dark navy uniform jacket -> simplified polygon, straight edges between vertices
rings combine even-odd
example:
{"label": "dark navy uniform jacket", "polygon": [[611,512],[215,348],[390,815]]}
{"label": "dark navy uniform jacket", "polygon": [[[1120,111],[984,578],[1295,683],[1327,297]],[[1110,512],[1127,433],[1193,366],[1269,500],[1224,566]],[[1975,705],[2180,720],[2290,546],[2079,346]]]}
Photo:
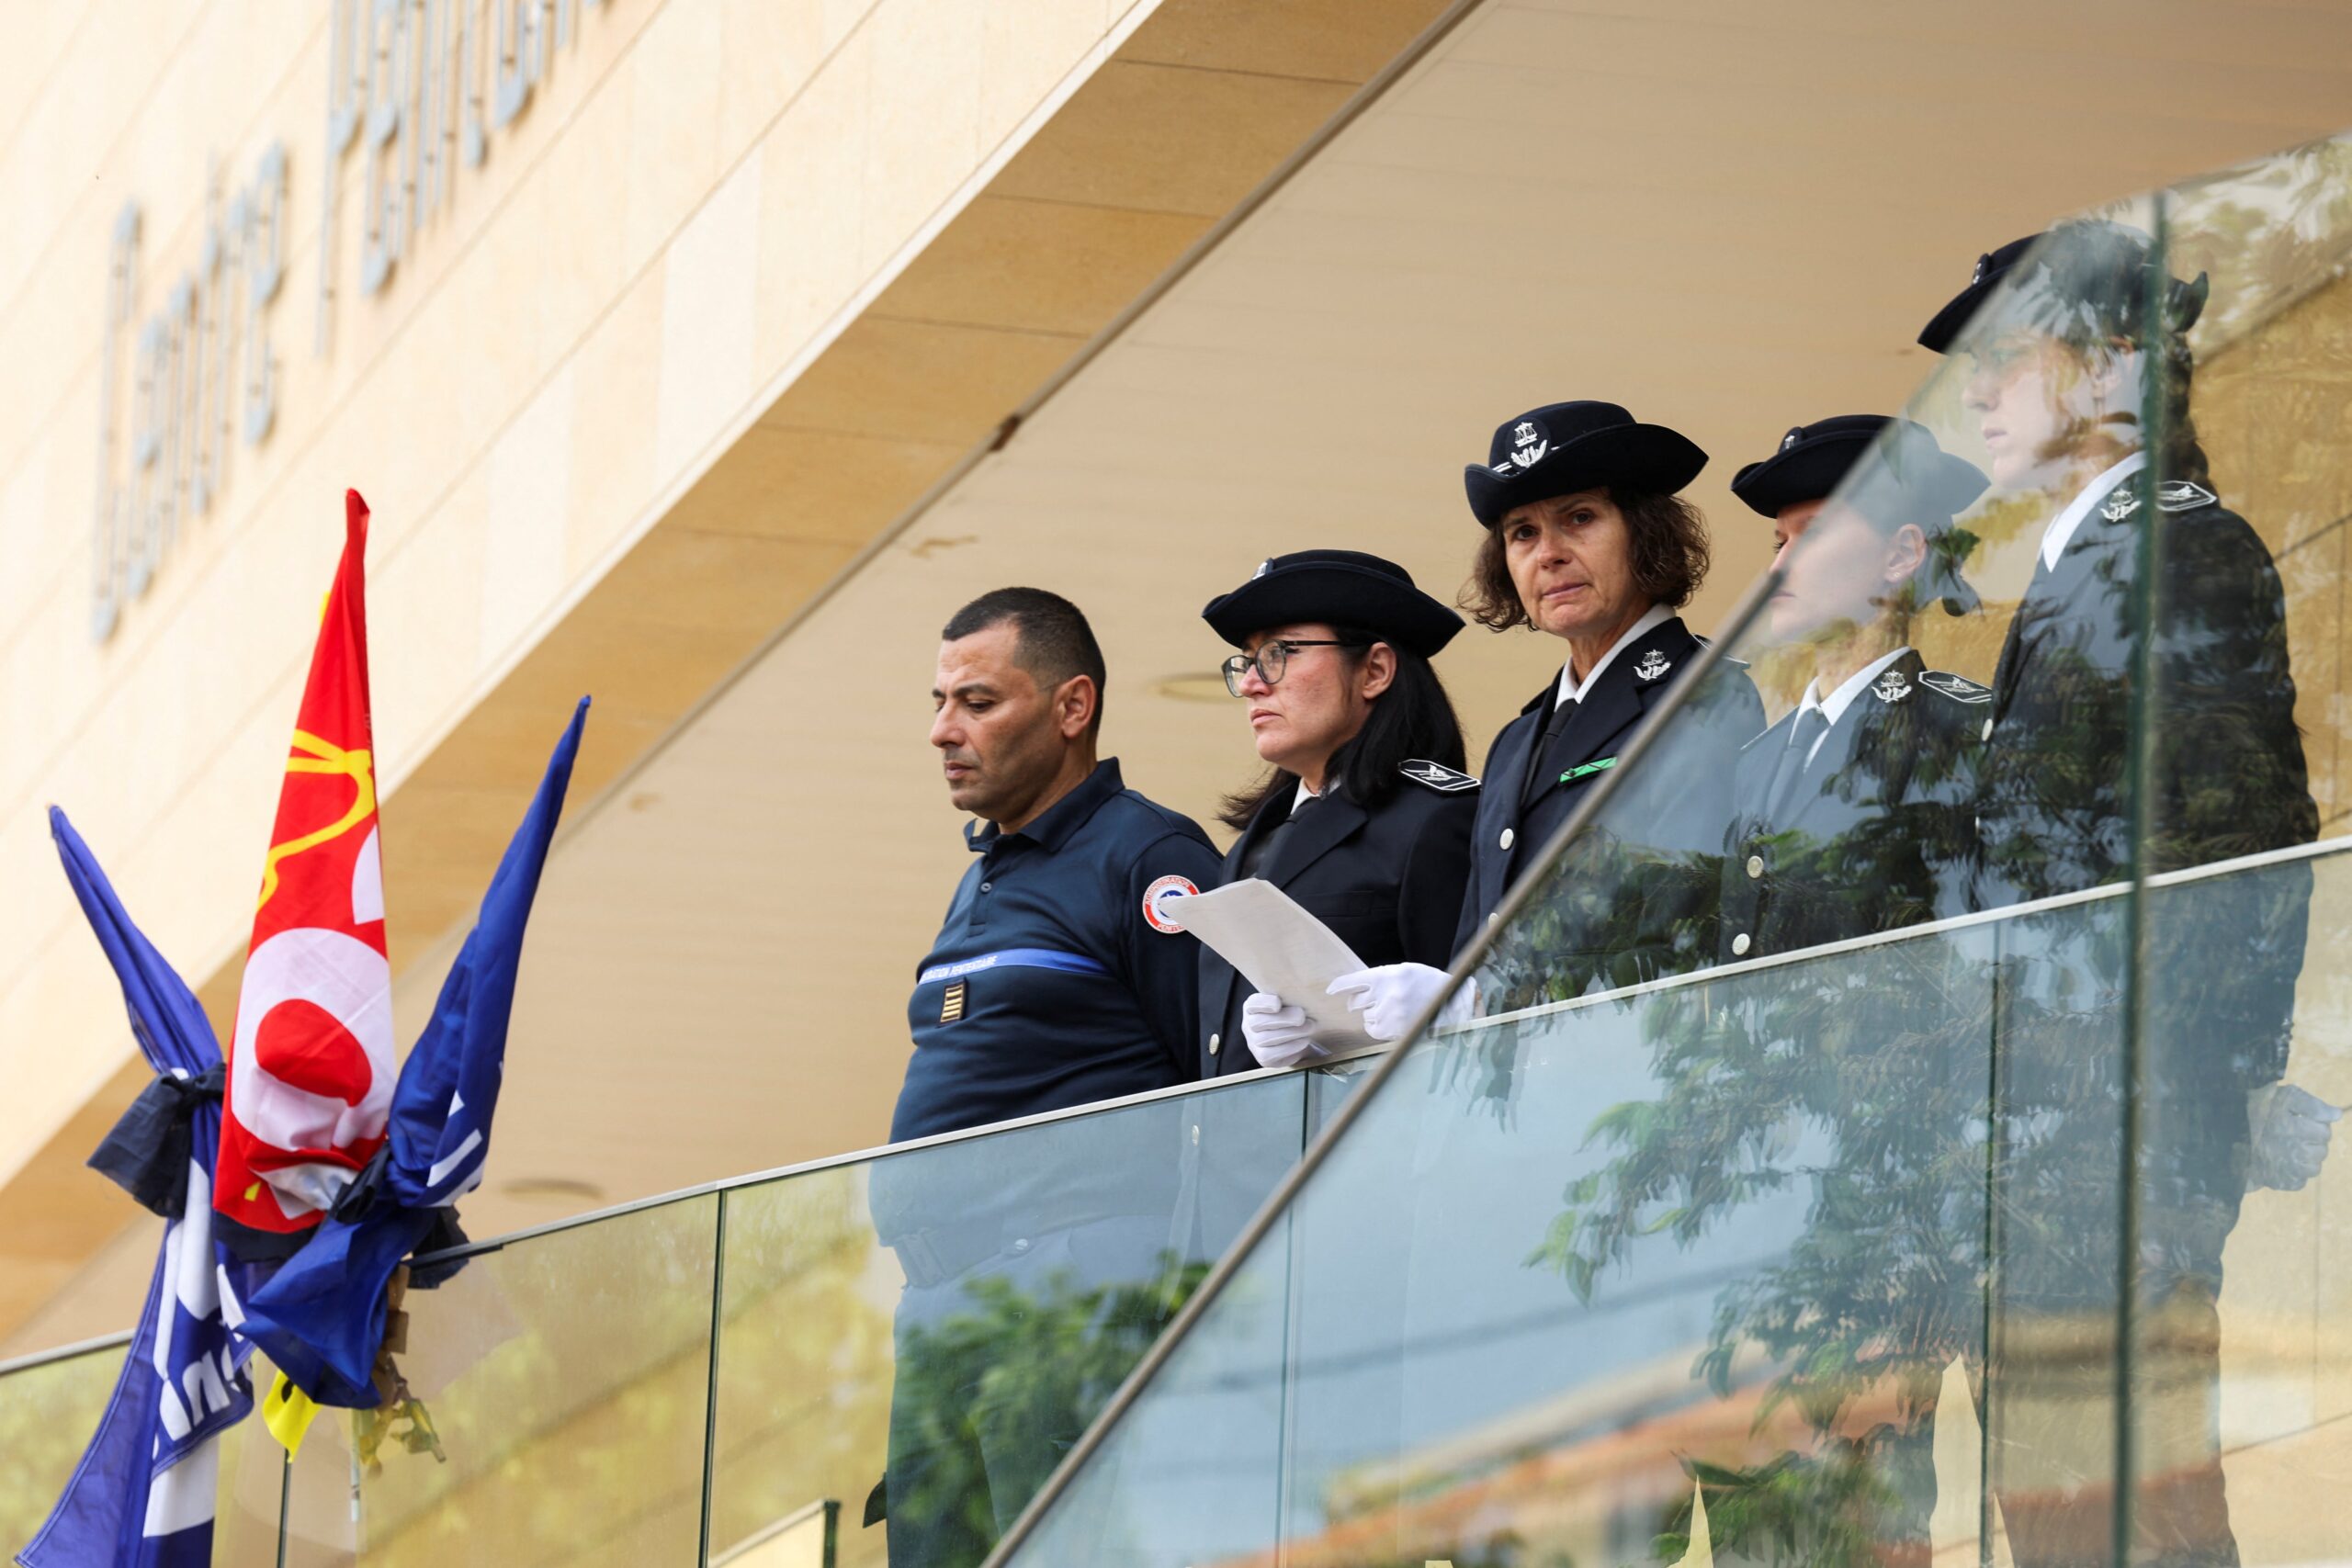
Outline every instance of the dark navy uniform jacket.
{"label": "dark navy uniform jacket", "polygon": [[1794,709],[1742,750],[1734,774],[1734,820],[1725,840],[1721,957],[1731,963],[1903,928],[1966,912],[1974,868],[1976,768],[1990,689],[1950,672],[1927,670],[1917,650],[1905,649],[1845,707],[1805,760],[1791,742],[1802,709]]}
{"label": "dark navy uniform jacket", "polygon": [[[1305,803],[1255,870],[1332,930],[1369,967],[1410,961],[1445,967],[1469,870],[1469,832],[1479,797],[1476,779],[1434,764],[1408,761],[1400,771],[1408,784],[1369,809],[1335,788]],[[1240,1034],[1241,1008],[1251,987],[1223,958],[1204,948],[1199,968],[1199,1072],[1205,1078],[1257,1066]],[[1262,807],[1224,859],[1216,885],[1235,881],[1252,846],[1292,813],[1287,794]]]}
{"label": "dark navy uniform jacket", "polygon": [[[1472,840],[1473,868],[1453,938],[1457,953],[1480,932],[1522,871],[1611,767],[1641,722],[1703,645],[1674,616],[1620,649],[1548,747],[1540,743],[1555,708],[1556,675],[1498,735],[1488,752]],[[1684,716],[1689,735],[1674,747],[1676,786],[1641,807],[1650,848],[1703,852],[1712,863],[1729,810],[1728,763],[1736,748],[1764,728],[1762,706],[1745,673],[1725,670]]]}
{"label": "dark navy uniform jacket", "polygon": [[[2160,537],[2150,732],[2154,750],[2148,872],[2158,873],[2313,840],[2318,832],[2295,708],[2280,575],[2260,536],[2203,485],[2173,479],[2158,486],[2155,523]],[[2141,476],[2125,476],[2085,515],[2052,569],[2040,561],[2004,639],[1985,724],[1987,777],[1982,803],[1989,875],[1980,901],[1988,908],[2126,879],[2130,874],[2124,772],[2131,747],[2129,681],[2142,504]]]}
{"label": "dark navy uniform jacket", "polygon": [[[2200,482],[2168,479],[2146,495],[2143,475],[2110,481],[2051,566],[2040,560],[2008,628],[1985,709],[1984,778],[1978,799],[1984,870],[1976,901],[1984,908],[2128,880],[2132,873],[2129,779],[2137,742],[2132,718],[2142,530],[2154,530],[2153,687],[2145,692],[2149,829],[2143,868],[2154,874],[2312,842],[2319,829],[2299,728],[2280,574],[2260,536]],[[2217,1271],[2220,1242],[2243,1191],[2246,1091],[2285,1074],[2312,886],[2308,860],[2150,890],[2137,1075],[2147,1091],[2140,1156],[2143,1250]],[[2051,1189],[2091,1192],[2097,1178],[2112,1203],[2119,1089],[2084,1082],[2096,1071],[2120,1072],[2120,1018],[2089,1024],[2052,1004],[2047,1023],[2023,1014],[2042,994],[2029,973],[2007,988],[2007,1094],[2017,1106],[2053,1105],[2077,1148],[2048,1151]],[[2072,915],[2010,923],[2003,949],[2032,958],[2049,982],[2121,996],[2123,944],[2058,946],[2056,932],[2120,927],[2126,905],[2120,899]],[[2053,1291],[2085,1273],[2077,1258],[2057,1258],[2048,1269]]]}
{"label": "dark navy uniform jacket", "polygon": [[891,1138],[897,1142],[1170,1086],[1194,1077],[1197,939],[1155,920],[1146,903],[1214,885],[1219,857],[1197,824],[1124,787],[1116,760],[1106,760],[1078,787],[1015,834],[967,825],[966,841],[978,857],[960,881],[933,948],[919,964],[908,1016],[915,1045],[893,1118]]}

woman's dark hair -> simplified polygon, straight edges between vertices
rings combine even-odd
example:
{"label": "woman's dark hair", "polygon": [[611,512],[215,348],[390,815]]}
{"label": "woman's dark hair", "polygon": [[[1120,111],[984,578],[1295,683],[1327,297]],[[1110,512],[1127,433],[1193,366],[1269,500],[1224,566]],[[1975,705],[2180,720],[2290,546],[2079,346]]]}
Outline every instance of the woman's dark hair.
{"label": "woman's dark hair", "polygon": [[[1625,518],[1631,543],[1634,585],[1654,603],[1676,610],[1686,604],[1706,577],[1711,558],[1711,547],[1704,517],[1694,505],[1677,495],[1633,492],[1621,497],[1607,489],[1602,490]],[[1503,523],[1489,528],[1474,559],[1471,575],[1459,603],[1475,619],[1497,632],[1532,624],[1510,572]]]}
{"label": "woman's dark hair", "polygon": [[[1363,628],[1335,626],[1330,635],[1348,646],[1337,651],[1359,664],[1374,643],[1386,643],[1396,659],[1396,672],[1388,687],[1374,699],[1362,729],[1335,752],[1327,770],[1327,789],[1335,782],[1350,799],[1369,809],[1384,802],[1401,787],[1400,764],[1408,760],[1430,760],[1457,770],[1464,766],[1466,752],[1460,724],[1446,692],[1429,660]],[[1299,781],[1295,773],[1277,768],[1265,779],[1224,797],[1218,819],[1228,828],[1244,829],[1269,802],[1294,795]]]}

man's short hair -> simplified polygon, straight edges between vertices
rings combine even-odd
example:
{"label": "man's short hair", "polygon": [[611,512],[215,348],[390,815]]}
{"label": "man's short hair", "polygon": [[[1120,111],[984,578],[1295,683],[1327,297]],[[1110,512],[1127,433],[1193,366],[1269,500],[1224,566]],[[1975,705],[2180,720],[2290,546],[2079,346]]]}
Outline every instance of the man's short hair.
{"label": "man's short hair", "polygon": [[1080,674],[1089,677],[1095,686],[1097,698],[1090,734],[1100,729],[1106,670],[1100,646],[1083,613],[1068,599],[1045,590],[1015,586],[989,591],[959,609],[943,627],[942,640],[953,642],[1005,623],[1012,624],[1016,636],[1014,658],[1044,691],[1052,689]]}

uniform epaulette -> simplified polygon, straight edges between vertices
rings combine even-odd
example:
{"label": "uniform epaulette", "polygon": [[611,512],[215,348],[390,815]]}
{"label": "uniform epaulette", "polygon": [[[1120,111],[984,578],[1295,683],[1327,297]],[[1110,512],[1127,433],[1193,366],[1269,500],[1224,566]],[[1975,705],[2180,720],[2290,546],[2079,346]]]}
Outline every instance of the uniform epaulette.
{"label": "uniform epaulette", "polygon": [[1399,772],[1404,776],[1438,793],[1458,793],[1480,788],[1481,781],[1475,776],[1431,761],[1414,759],[1400,763]]}
{"label": "uniform epaulette", "polygon": [[1990,688],[1953,672],[1939,671],[1923,671],[1918,678],[1918,684],[1953,701],[1969,705],[1979,705],[1990,702],[1993,694]]}
{"label": "uniform epaulette", "polygon": [[[2160,483],[2156,491],[2156,502],[2160,510],[2168,513],[2178,513],[2219,505],[2216,493],[2192,481],[2176,480]],[[2126,485],[2114,491],[2100,506],[2100,515],[2109,522],[2121,523],[2141,505],[2138,487]]]}

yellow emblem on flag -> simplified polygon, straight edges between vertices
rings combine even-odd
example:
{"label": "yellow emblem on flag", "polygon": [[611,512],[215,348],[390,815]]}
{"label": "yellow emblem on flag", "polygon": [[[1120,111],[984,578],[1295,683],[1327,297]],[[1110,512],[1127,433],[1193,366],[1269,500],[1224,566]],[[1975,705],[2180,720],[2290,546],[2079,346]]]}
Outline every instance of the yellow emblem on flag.
{"label": "yellow emblem on flag", "polygon": [[350,776],[356,784],[355,797],[345,813],[333,824],[272,847],[268,850],[257,907],[266,906],[279,886],[279,862],[342,836],[374,814],[378,805],[372,770],[372,754],[368,749],[339,747],[297,727],[293,742],[286,771],[290,773],[339,774]]}

